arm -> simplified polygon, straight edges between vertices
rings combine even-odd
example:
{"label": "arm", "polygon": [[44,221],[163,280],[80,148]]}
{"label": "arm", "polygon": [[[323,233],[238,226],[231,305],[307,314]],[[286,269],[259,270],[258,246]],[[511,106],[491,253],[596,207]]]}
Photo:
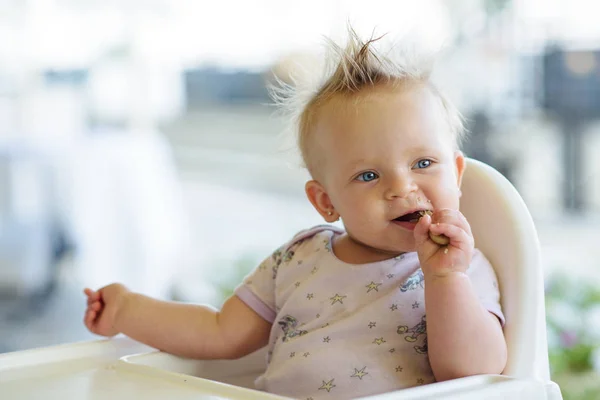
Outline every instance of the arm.
{"label": "arm", "polygon": [[[472,258],[474,243],[469,224],[458,210],[441,210],[434,213],[435,225],[429,216],[422,217],[415,229],[415,239],[423,272],[425,277],[425,298],[427,314],[427,327],[429,360],[436,379],[440,381],[478,374],[499,374],[504,370],[507,358],[506,342],[498,319],[481,305],[469,277],[464,273],[468,268]],[[443,234],[450,239],[449,245],[440,247],[429,238],[429,232],[435,235]]]}
{"label": "arm", "polygon": [[204,306],[162,301],[128,291],[123,285],[114,284],[103,288],[96,292],[86,289],[85,293],[88,297],[88,307],[84,321],[90,331],[103,336],[112,336],[122,333],[136,340],[166,352],[185,357],[204,359],[238,358],[262,347],[267,344],[270,331],[271,324],[257,314],[236,296],[230,297],[220,311]]}
{"label": "arm", "polygon": [[507,354],[506,345],[500,323],[497,317],[485,309],[480,303],[474,291],[469,277],[465,273],[456,272],[443,276],[430,276],[425,279],[425,301],[427,309],[427,328],[429,355],[430,362],[436,379],[440,381],[478,374],[498,374],[502,372],[506,364]]}

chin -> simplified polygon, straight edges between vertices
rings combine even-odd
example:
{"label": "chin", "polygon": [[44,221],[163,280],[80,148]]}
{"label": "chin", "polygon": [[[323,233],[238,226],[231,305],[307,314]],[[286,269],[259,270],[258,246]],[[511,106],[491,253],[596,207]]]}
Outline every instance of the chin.
{"label": "chin", "polygon": [[388,235],[385,241],[389,248],[394,251],[408,252],[415,251],[415,242],[414,237],[412,233],[408,234],[405,232],[395,232],[395,234]]}

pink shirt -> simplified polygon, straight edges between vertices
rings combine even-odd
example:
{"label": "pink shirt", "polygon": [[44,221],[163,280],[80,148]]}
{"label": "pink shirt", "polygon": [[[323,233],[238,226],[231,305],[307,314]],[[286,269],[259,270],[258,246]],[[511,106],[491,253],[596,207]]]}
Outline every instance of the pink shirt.
{"label": "pink shirt", "polygon": [[[266,372],[255,381],[258,389],[290,397],[307,399],[328,398],[356,398],[434,382],[434,377],[428,360],[423,276],[416,253],[407,253],[395,258],[370,264],[354,265],[342,262],[332,253],[332,238],[344,232],[333,226],[318,226],[296,235],[292,241],[279,248],[245,279],[235,292],[240,299],[273,325],[271,330]],[[476,250],[470,267],[467,272],[483,306],[504,322],[499,300],[499,291],[494,270],[480,251]]]}

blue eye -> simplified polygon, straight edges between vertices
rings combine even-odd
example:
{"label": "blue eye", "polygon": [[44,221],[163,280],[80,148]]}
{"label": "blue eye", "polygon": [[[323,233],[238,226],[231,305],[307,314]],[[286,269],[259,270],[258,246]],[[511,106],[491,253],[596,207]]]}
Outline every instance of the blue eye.
{"label": "blue eye", "polygon": [[367,172],[362,173],[355,178],[360,181],[369,182],[378,178],[379,176],[375,173],[371,171],[367,171]]}
{"label": "blue eye", "polygon": [[432,163],[432,161],[428,159],[424,159],[420,160],[415,164],[413,168],[419,169],[423,169],[429,167]]}

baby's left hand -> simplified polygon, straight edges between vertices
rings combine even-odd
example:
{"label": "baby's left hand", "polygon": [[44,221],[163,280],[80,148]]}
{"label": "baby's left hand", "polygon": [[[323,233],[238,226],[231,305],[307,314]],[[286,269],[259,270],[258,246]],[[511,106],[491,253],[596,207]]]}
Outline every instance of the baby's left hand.
{"label": "baby's left hand", "polygon": [[[469,223],[459,210],[440,209],[433,212],[432,216],[426,215],[421,218],[414,229],[414,233],[416,248],[422,269],[425,276],[430,275],[443,276],[453,272],[464,272],[468,269],[473,255],[474,241]],[[429,237],[429,231],[435,235],[445,235],[451,240],[447,246],[440,246],[432,241]]]}

